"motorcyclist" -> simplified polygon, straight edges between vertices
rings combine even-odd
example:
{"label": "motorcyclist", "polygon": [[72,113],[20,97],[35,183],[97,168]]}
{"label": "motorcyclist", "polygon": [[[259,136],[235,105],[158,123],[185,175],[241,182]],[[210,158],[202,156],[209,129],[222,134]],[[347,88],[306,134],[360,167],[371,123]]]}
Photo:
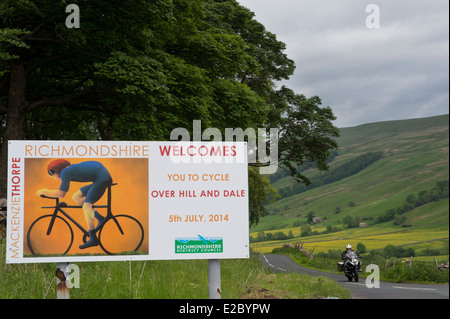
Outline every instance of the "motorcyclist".
{"label": "motorcyclist", "polygon": [[[342,252],[342,260],[346,260],[347,256],[352,252],[352,246],[349,244],[346,245],[346,250]],[[359,254],[357,253],[359,252],[353,251],[355,252],[357,257],[360,258]]]}
{"label": "motorcyclist", "polygon": [[341,264],[341,272],[342,270],[346,273],[345,274],[349,281],[355,280],[355,282],[359,282],[359,273],[361,270],[361,262],[356,259],[360,258],[359,253],[351,249],[352,248],[350,244],[346,244],[346,250],[342,252],[342,259],[344,260]]}

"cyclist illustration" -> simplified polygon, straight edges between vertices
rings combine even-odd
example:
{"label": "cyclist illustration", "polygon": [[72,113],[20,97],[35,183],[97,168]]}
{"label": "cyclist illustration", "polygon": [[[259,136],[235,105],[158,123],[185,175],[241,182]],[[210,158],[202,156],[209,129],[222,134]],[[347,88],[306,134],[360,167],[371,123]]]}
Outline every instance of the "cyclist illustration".
{"label": "cyclist illustration", "polygon": [[110,174],[106,168],[99,162],[95,161],[87,161],[76,164],[72,164],[68,161],[64,159],[58,159],[51,162],[47,168],[48,174],[58,182],[61,182],[59,189],[55,190],[43,189],[39,189],[35,194],[39,196],[44,195],[50,197],[64,198],[70,187],[70,182],[91,182],[93,183],[82,187],[73,194],[72,198],[77,204],[81,206],[88,226],[89,240],[78,247],[84,249],[95,246],[100,244],[96,234],[96,230],[94,224],[94,218],[98,220],[98,225],[106,218],[93,209],[93,204],[97,202],[103,195],[106,189],[112,185],[112,179]]}

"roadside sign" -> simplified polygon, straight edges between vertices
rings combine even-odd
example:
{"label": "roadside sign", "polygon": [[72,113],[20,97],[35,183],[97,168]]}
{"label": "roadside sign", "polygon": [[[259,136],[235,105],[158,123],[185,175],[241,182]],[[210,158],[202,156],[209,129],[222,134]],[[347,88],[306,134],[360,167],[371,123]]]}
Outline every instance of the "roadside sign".
{"label": "roadside sign", "polygon": [[[247,145],[243,142],[132,142],[100,141],[9,141],[8,170],[8,213],[6,259],[7,263],[66,262],[129,260],[204,259],[249,258],[249,248]],[[79,202],[80,198],[93,205],[92,212]],[[61,163],[66,165],[58,174]]]}

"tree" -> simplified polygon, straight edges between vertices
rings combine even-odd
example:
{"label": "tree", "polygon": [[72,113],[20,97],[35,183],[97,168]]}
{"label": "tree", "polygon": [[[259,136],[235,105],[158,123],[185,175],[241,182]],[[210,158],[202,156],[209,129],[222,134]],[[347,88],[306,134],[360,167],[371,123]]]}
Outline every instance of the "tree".
{"label": "tree", "polygon": [[[279,164],[298,180],[308,184],[308,179],[292,169],[308,161],[317,161],[319,169],[327,169],[326,158],[337,145],[333,138],[338,136],[338,130],[331,123],[335,118],[329,107],[322,108],[319,97],[308,98],[285,87],[277,88],[274,81],[285,80],[294,73],[295,65],[284,53],[285,45],[256,20],[253,13],[233,0],[165,0],[93,1],[85,0],[71,1],[81,8],[81,28],[69,30],[65,25],[65,1],[41,0],[1,0],[0,6],[0,195],[6,194],[6,167],[7,141],[16,139],[139,140],[167,140],[173,128],[182,127],[192,130],[192,121],[199,118],[205,127],[216,127],[224,132],[225,128],[279,127]],[[251,185],[251,223],[257,222],[259,216],[264,213],[263,204],[275,194],[258,172],[249,171],[249,181]]]}
{"label": "tree", "polygon": [[360,253],[364,253],[366,252],[366,248],[364,244],[360,243],[358,243],[356,247],[357,252]]}
{"label": "tree", "polygon": [[305,237],[311,235],[312,231],[311,227],[307,224],[305,224],[301,226],[300,236],[303,237]]}
{"label": "tree", "polygon": [[356,222],[354,218],[352,216],[348,215],[343,218],[343,222],[344,226],[348,226],[346,227],[351,228],[355,227]]}
{"label": "tree", "polygon": [[388,245],[384,247],[386,248],[383,248],[383,255],[387,258],[393,257],[397,257],[398,253],[398,251],[397,247],[391,244]]}
{"label": "tree", "polygon": [[412,194],[411,194],[407,196],[406,201],[408,203],[413,205],[415,204],[415,200],[416,200],[414,195]]}
{"label": "tree", "polygon": [[[124,2],[88,1],[77,1],[82,11],[82,28],[69,30],[65,25],[65,1],[4,0],[0,4],[0,113],[5,126],[0,150],[1,170],[0,177],[1,191],[4,195],[7,141],[13,139],[35,138],[42,139],[51,138],[60,139],[75,136],[80,124],[86,128],[84,139],[101,138],[114,139],[114,129],[134,117],[147,124],[161,122],[169,102],[168,87],[168,76],[176,78],[183,69],[183,65],[163,51],[163,40],[177,28],[173,20],[176,14],[175,6],[171,1],[161,0],[153,2],[134,0]],[[144,127],[133,122],[127,125],[128,131],[125,135],[123,130],[119,131],[123,139],[136,137],[134,133]],[[200,70],[193,69],[189,75],[199,94],[201,89]],[[162,135],[162,126],[153,125],[154,136]],[[194,117],[199,115],[200,107],[191,113]],[[199,1],[192,1],[192,7],[199,6]],[[182,27],[188,28],[187,20],[179,19],[187,24]],[[181,113],[173,116],[180,117]]]}
{"label": "tree", "polygon": [[261,231],[257,233],[256,241],[258,242],[266,240],[265,239],[265,233],[262,231]]}
{"label": "tree", "polygon": [[307,223],[309,224],[313,224],[314,213],[315,212],[311,211],[307,213]]}
{"label": "tree", "polygon": [[292,90],[284,86],[276,90],[273,82],[289,78],[295,70],[295,64],[284,52],[286,45],[282,42],[277,40],[275,35],[267,31],[263,25],[253,19],[254,14],[233,0],[217,1],[210,0],[205,2],[208,24],[225,29],[229,32],[240,36],[246,42],[248,55],[254,57],[253,62],[247,61],[247,69],[243,70],[235,75],[238,80],[249,87],[264,100],[268,114],[265,121],[259,123],[260,127],[273,128],[278,128],[279,150],[279,166],[300,182],[310,184],[309,179],[297,171],[297,167],[302,165],[306,162],[316,162],[319,170],[327,170],[328,166],[326,160],[333,149],[338,148],[334,138],[339,136],[339,130],[332,125],[331,121],[336,119],[329,107],[322,108],[320,98],[316,96],[308,98],[301,94],[297,94]]}
{"label": "tree", "polygon": [[278,231],[279,232],[275,232],[273,238],[275,240],[283,240],[288,239],[288,237],[284,232]]}
{"label": "tree", "polygon": [[309,185],[312,182],[296,168],[303,165],[307,162],[316,162],[316,167],[320,170],[329,170],[327,159],[331,153],[331,150],[337,148],[337,144],[334,138],[339,136],[339,130],[332,125],[331,121],[336,119],[330,107],[321,107],[321,102],[320,98],[316,96],[308,98],[301,94],[296,94],[290,89],[283,86],[279,91],[273,93],[273,99],[277,103],[276,107],[272,108],[270,113],[268,122],[270,126],[279,128],[279,152],[280,156],[279,160],[280,166],[284,169],[299,182]]}
{"label": "tree", "polygon": [[276,190],[270,183],[268,178],[262,175],[261,176],[255,167],[249,167],[249,190],[250,188],[249,200],[250,225],[255,225],[259,222],[259,217],[263,215],[267,212],[265,206],[269,202],[274,200],[277,198],[278,194]]}

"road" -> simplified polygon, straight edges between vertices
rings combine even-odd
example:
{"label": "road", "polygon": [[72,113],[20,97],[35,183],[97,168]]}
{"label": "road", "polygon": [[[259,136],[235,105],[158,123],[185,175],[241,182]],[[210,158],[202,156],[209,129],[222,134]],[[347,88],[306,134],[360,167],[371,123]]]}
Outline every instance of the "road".
{"label": "road", "polygon": [[304,267],[292,261],[288,256],[284,255],[267,254],[260,257],[262,262],[274,272],[292,272],[303,273],[312,276],[324,276],[332,279],[342,286],[350,290],[353,299],[449,299],[449,285],[434,285],[412,284],[403,284],[384,282],[380,281],[380,288],[368,288],[366,285],[366,278],[361,277],[358,283],[352,282],[348,282],[343,273],[329,273]]}

